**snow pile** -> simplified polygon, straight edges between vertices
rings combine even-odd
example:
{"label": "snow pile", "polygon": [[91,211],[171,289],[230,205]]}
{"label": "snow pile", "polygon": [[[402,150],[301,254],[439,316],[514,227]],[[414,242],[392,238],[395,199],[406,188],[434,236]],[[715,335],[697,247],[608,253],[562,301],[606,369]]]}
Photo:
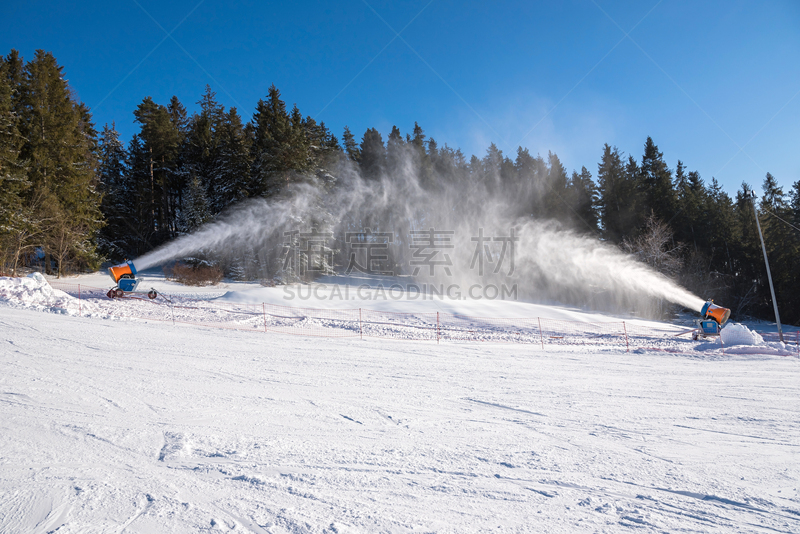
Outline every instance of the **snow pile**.
{"label": "snow pile", "polygon": [[725,347],[725,352],[731,354],[759,354],[785,356],[797,355],[797,349],[782,342],[765,342],[762,336],[756,332],[750,330],[744,325],[737,323],[729,323],[720,332],[722,342]]}
{"label": "snow pile", "polygon": [[732,322],[727,324],[720,332],[722,342],[725,346],[742,345],[764,345],[765,343],[761,335],[749,329],[744,325]]}
{"label": "snow pile", "polygon": [[82,302],[62,291],[52,288],[45,278],[41,273],[35,272],[24,278],[0,277],[0,302],[11,306],[72,315],[82,314],[87,315],[94,314],[99,311],[96,305],[88,302]]}

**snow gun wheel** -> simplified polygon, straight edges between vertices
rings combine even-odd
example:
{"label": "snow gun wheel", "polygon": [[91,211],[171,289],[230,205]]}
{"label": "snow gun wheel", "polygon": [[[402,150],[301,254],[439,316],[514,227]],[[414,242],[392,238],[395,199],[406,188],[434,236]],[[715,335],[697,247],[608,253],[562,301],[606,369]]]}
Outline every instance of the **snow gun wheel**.
{"label": "snow gun wheel", "polygon": [[114,289],[110,289],[107,293],[107,297],[110,299],[116,298],[115,297],[115,291]]}
{"label": "snow gun wheel", "polygon": [[115,292],[115,297],[118,298],[122,298],[124,295],[124,291],[121,289],[116,289]]}
{"label": "snow gun wheel", "polygon": [[147,295],[149,299],[153,299],[157,298],[158,295],[156,291],[154,290],[150,290]]}

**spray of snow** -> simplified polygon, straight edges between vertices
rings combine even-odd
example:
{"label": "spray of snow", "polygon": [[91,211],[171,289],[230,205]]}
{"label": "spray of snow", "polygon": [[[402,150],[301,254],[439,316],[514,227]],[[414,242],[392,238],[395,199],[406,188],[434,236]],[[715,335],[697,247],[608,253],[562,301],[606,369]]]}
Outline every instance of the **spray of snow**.
{"label": "spray of snow", "polygon": [[308,201],[310,197],[310,188],[306,186],[298,189],[291,199],[272,202],[265,199],[253,199],[242,202],[216,222],[204,225],[194,232],[181,237],[138,258],[134,263],[138,270],[143,270],[194,254],[202,250],[223,251],[227,249],[236,249],[247,243],[253,243],[285,226],[300,215],[309,212]]}
{"label": "spray of snow", "polygon": [[94,314],[98,312],[97,305],[86,302],[82,302],[62,291],[52,288],[43,275],[37,272],[31,274],[25,278],[0,277],[0,301],[13,307],[26,308],[42,311],[47,311],[72,315],[78,315],[79,311],[83,314]]}
{"label": "spray of snow", "polygon": [[584,293],[590,288],[600,288],[618,299],[616,303],[623,306],[625,296],[643,295],[672,302],[699,311],[704,304],[703,300],[633,257],[595,239],[569,231],[559,231],[540,222],[532,221],[523,226],[522,236],[521,257],[523,269],[529,271],[537,270],[545,274],[547,282],[562,288],[562,292],[575,288],[575,292]]}
{"label": "spray of snow", "polygon": [[[359,174],[357,167],[348,161],[339,162],[333,172],[337,177],[310,178],[292,186],[279,198],[245,200],[196,232],[178,238],[136,259],[134,263],[141,270],[199,253],[224,256],[249,251],[274,250],[286,230],[308,231],[311,226],[330,231],[341,241],[345,233],[367,227],[376,232],[393,232],[395,259],[408,261],[409,255],[409,231],[431,229],[453,231],[449,253],[455,266],[471,265],[476,248],[475,237],[482,228],[485,236],[508,236],[512,230],[521,238],[516,244],[514,273],[506,267],[499,274],[491,267],[481,275],[474,269],[462,269],[445,276],[442,269],[429,278],[426,267],[419,276],[429,281],[466,287],[474,283],[517,284],[521,298],[543,302],[555,302],[616,311],[645,310],[656,301],[669,301],[700,312],[704,301],[666,277],[594,235],[582,233],[553,221],[538,220],[519,214],[531,213],[530,199],[544,198],[549,183],[519,183],[511,192],[499,177],[465,187],[463,183],[440,176],[423,179],[415,173],[418,166],[412,164],[414,154],[409,155],[380,179],[366,179]],[[273,253],[267,260],[275,261],[277,254]]]}

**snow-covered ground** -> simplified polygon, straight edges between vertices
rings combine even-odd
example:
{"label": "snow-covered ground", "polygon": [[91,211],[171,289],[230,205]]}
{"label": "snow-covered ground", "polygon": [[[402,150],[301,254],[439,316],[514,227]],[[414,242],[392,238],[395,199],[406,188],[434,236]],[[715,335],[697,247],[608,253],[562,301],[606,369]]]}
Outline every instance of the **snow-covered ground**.
{"label": "snow-covered ground", "polygon": [[[700,342],[688,353],[600,346],[410,342],[380,339],[322,339],[273,333],[222,330],[144,320],[108,320],[98,299],[98,310],[75,316],[68,294],[37,295],[29,287],[26,306],[0,294],[0,532],[307,532],[518,531],[541,532],[800,532],[800,358],[789,356],[723,353]],[[240,294],[249,287],[204,288],[208,297]],[[540,312],[580,319],[579,311],[541,308]],[[123,303],[152,307],[148,301]]]}

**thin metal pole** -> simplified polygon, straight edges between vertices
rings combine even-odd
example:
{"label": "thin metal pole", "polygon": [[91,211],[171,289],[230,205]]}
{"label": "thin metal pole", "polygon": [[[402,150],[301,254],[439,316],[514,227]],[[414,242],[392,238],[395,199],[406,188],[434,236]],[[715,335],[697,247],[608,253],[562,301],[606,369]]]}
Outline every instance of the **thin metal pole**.
{"label": "thin metal pole", "polygon": [[262,307],[264,322],[264,328],[265,334],[267,331],[267,325],[265,307],[265,303],[262,302]]}
{"label": "thin metal pole", "polygon": [[544,349],[543,336],[541,324],[541,320],[538,316],[537,318],[540,332],[540,337],[542,349]]}
{"label": "thin metal pole", "polygon": [[775,316],[780,342],[784,342],[780,318],[773,283],[763,236],[761,229],[755,202],[755,195],[754,191],[751,191],[751,198],[758,231],[765,263]]}
{"label": "thin metal pole", "polygon": [[626,345],[626,352],[630,352],[629,349],[629,344],[626,326],[624,321],[622,322],[625,335]]}

